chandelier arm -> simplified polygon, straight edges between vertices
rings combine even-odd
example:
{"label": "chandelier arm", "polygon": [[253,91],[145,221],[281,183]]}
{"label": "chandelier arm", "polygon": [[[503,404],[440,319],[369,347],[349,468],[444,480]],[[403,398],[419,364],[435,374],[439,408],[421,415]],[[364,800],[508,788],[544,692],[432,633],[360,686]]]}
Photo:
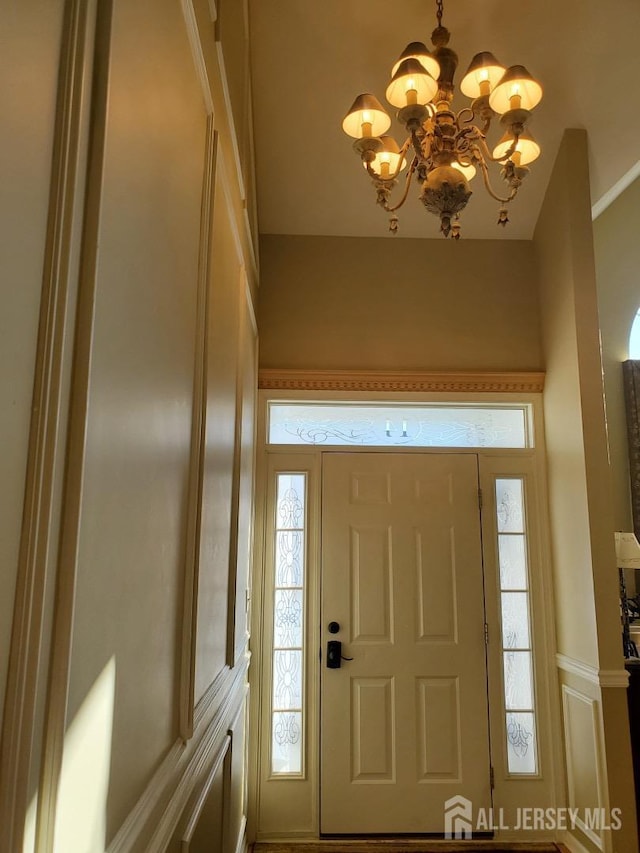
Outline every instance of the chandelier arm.
{"label": "chandelier arm", "polygon": [[364,161],[367,172],[374,181],[387,181],[392,182],[396,180],[402,167],[402,162],[405,156],[411,142],[410,138],[407,138],[399,150],[398,162],[395,171],[386,178],[382,178],[379,174],[375,172],[371,166],[370,161]]}
{"label": "chandelier arm", "polygon": [[369,162],[365,162],[366,171],[373,180],[378,181],[382,180],[378,174],[373,170]]}
{"label": "chandelier arm", "polygon": [[404,192],[399,202],[394,206],[382,205],[387,212],[392,213],[398,210],[405,202],[408,196],[409,191],[412,178],[418,163],[418,157],[415,157],[407,174]]}
{"label": "chandelier arm", "polygon": [[507,198],[504,198],[498,195],[491,187],[488,169],[486,163],[483,158],[479,158],[479,161],[483,175],[484,184],[486,189],[490,196],[500,203],[503,204],[508,204],[513,200],[517,193],[518,187],[513,188],[511,192]]}
{"label": "chandelier arm", "polygon": [[461,117],[466,113],[470,113],[470,118],[465,120],[463,124],[468,124],[472,121],[475,116],[474,110],[469,107],[465,107],[457,113],[456,118],[456,122],[459,128],[460,127]]}
{"label": "chandelier arm", "polygon": [[[455,146],[454,151],[461,165],[473,165],[475,142],[481,138],[476,126],[461,128],[456,136],[455,141]],[[467,159],[468,163],[462,163],[461,158]]]}
{"label": "chandelier arm", "polygon": [[402,163],[404,158],[408,151],[411,144],[411,138],[408,136],[399,151],[398,163],[393,177],[397,178],[402,168]]}
{"label": "chandelier arm", "polygon": [[482,147],[483,159],[491,162],[504,164],[505,161],[509,159],[516,150],[519,138],[520,137],[514,134],[514,141],[504,154],[499,158],[493,157],[486,143],[485,137],[482,135],[478,135],[478,141]]}
{"label": "chandelier arm", "polygon": [[428,138],[427,134],[421,139],[416,128],[411,128],[410,135],[409,139],[412,145],[415,152],[417,158],[422,159],[427,159],[424,154],[422,148],[423,144],[423,140]]}

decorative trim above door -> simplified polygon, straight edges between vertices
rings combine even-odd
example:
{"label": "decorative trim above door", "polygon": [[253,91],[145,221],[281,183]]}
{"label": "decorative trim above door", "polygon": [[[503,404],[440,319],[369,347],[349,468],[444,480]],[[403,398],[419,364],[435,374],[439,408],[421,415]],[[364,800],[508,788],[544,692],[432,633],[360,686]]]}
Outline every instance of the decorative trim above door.
{"label": "decorative trim above door", "polygon": [[259,371],[259,388],[273,390],[395,392],[444,392],[541,393],[544,387],[545,372],[399,372],[371,371],[279,369],[266,368]]}

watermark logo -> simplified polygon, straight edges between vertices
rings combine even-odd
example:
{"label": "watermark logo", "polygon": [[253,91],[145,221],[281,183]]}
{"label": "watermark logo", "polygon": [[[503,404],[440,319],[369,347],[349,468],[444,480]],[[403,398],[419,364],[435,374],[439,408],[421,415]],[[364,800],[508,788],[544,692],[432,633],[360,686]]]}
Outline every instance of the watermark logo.
{"label": "watermark logo", "polygon": [[494,832],[502,830],[517,831],[563,831],[578,828],[587,833],[599,833],[603,831],[618,831],[622,826],[622,809],[614,808],[610,810],[599,807],[582,809],[560,807],[556,808],[522,807],[509,811],[502,808],[480,808],[474,810],[472,801],[458,794],[444,802],[444,814],[445,836],[448,839],[471,839],[474,832],[481,833]]}
{"label": "watermark logo", "polygon": [[448,839],[471,839],[473,830],[473,809],[472,802],[463,796],[454,796],[446,801],[444,805],[445,831],[445,837]]}

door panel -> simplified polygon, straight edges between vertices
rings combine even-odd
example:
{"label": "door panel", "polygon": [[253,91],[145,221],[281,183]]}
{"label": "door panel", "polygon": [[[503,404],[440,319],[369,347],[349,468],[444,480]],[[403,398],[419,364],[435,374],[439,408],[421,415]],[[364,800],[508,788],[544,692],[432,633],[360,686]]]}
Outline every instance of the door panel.
{"label": "door panel", "polygon": [[[444,800],[458,794],[471,798],[475,807],[490,807],[488,724],[484,630],[484,607],[476,457],[469,454],[334,454],[325,454],[323,465],[322,602],[323,644],[330,639],[342,640],[344,659],[339,669],[322,668],[321,749],[321,828],[323,833],[442,833],[444,826]],[[333,636],[326,631],[329,621],[339,622],[340,631]]]}

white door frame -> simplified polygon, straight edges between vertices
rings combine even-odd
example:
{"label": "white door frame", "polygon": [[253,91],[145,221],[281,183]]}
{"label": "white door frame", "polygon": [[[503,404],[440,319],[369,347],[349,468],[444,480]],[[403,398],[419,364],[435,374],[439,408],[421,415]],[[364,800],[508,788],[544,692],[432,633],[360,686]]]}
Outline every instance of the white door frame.
{"label": "white door frame", "polygon": [[[504,774],[504,754],[499,740],[501,709],[501,682],[498,643],[489,644],[489,693],[492,759],[495,772],[494,809],[503,809],[508,818],[520,807],[535,807],[541,804],[565,806],[560,710],[556,686],[554,610],[549,541],[541,394],[411,393],[264,391],[259,392],[256,521],[256,552],[252,598],[251,733],[249,834],[257,840],[313,839],[319,837],[319,719],[320,663],[318,659],[320,630],[320,514],[322,454],[330,451],[416,453],[471,453],[479,457],[481,483],[486,489],[495,475],[521,473],[527,478],[530,513],[534,521],[530,536],[536,568],[530,573],[535,649],[535,686],[538,717],[542,724],[539,735],[541,778],[515,779]],[[266,443],[266,403],[276,400],[299,401],[407,402],[472,403],[525,403],[531,406],[536,448],[521,450],[468,448],[391,448],[284,445],[270,446]],[[268,765],[270,731],[265,724],[270,701],[270,627],[265,616],[265,601],[270,601],[271,585],[268,545],[268,504],[269,484],[277,470],[298,470],[307,472],[309,480],[308,580],[306,600],[308,646],[306,660],[307,737],[304,772],[299,778],[273,778]],[[546,831],[518,832],[497,828],[495,840],[538,840],[555,838],[554,833]],[[498,572],[485,551],[485,582],[487,586],[487,609],[490,625],[497,618],[497,593],[492,616],[490,588]]]}

